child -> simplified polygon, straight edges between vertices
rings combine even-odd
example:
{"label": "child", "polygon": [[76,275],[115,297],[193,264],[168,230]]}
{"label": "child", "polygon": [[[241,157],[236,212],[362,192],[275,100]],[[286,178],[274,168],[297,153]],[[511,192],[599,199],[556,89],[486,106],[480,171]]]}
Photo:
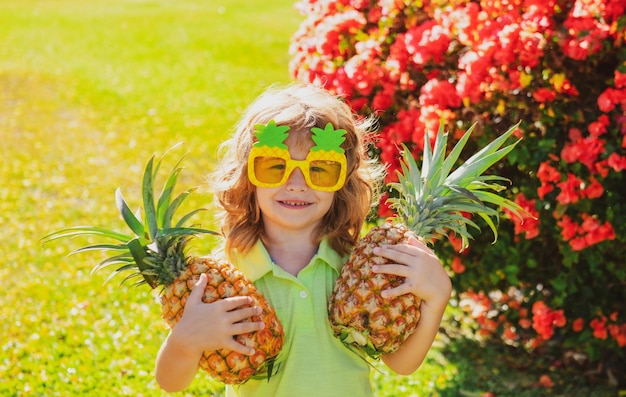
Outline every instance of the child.
{"label": "child", "polygon": [[[279,356],[280,368],[270,380],[250,380],[239,386],[227,386],[227,396],[372,396],[368,364],[334,337],[328,321],[328,301],[341,268],[357,241],[365,218],[377,193],[382,174],[380,167],[367,157],[363,141],[372,120],[355,120],[349,106],[324,90],[308,85],[294,85],[272,88],[259,97],[244,114],[233,137],[222,145],[226,152],[215,174],[215,197],[222,210],[222,231],[226,238],[224,252],[228,259],[251,279],[274,308],[284,328],[285,344]],[[202,303],[200,297],[206,283],[206,277],[201,277],[191,293],[182,318],[165,341],[157,358],[156,377],[163,390],[174,391],[184,390],[194,378],[202,351],[225,348],[251,355],[255,351],[236,342],[232,335],[263,329],[263,323],[241,321],[258,313],[258,308],[241,308],[249,303],[246,297],[229,298],[209,304]],[[408,243],[381,248],[377,253],[397,263],[380,267],[379,272],[406,276],[405,284],[388,291],[390,297],[408,292],[423,299],[421,310],[422,316],[417,329],[396,352],[381,357],[391,370],[401,374],[411,374],[420,366],[434,339],[451,292],[451,283],[439,260],[424,244],[413,238]],[[338,134],[346,139],[338,142],[344,153],[315,164],[306,160],[314,145],[312,128],[328,129],[346,131]],[[259,141],[260,130],[279,126],[286,134],[284,156],[286,161],[267,158],[252,145]],[[281,143],[272,142],[273,149],[280,149]]]}

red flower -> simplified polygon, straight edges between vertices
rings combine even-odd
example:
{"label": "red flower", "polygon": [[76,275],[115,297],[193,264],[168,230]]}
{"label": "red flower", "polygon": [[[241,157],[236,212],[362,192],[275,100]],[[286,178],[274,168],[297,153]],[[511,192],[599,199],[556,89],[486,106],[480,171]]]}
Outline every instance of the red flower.
{"label": "red flower", "polygon": [[522,192],[515,197],[515,202],[520,205],[527,214],[522,214],[522,219],[516,216],[509,209],[504,209],[504,211],[514,223],[515,234],[525,234],[525,239],[532,239],[538,236],[539,232],[539,216],[538,212],[535,208],[536,200],[528,200]]}
{"label": "red flower", "polygon": [[454,273],[459,274],[465,272],[466,268],[461,261],[461,259],[457,256],[455,256],[452,261],[451,267]]}
{"label": "red flower", "polygon": [[564,241],[568,241],[572,239],[577,233],[578,225],[574,222],[573,222],[569,216],[566,215],[556,224],[562,228],[561,236],[562,235]]}
{"label": "red flower", "polygon": [[567,322],[563,310],[557,310],[559,311],[554,311],[552,312],[553,318],[552,320],[554,325],[561,328],[565,326]]}
{"label": "red flower", "polygon": [[554,383],[550,376],[543,374],[545,375],[541,375],[538,382],[539,386],[546,388],[552,388],[554,385]]}
{"label": "red flower", "polygon": [[584,237],[578,236],[570,240],[570,245],[574,251],[580,251],[588,247],[588,245],[589,245]]}
{"label": "red flower", "polygon": [[583,222],[579,230],[580,233],[584,235],[585,240],[588,246],[596,244],[606,240],[614,240],[616,236],[613,227],[608,221],[601,225],[597,219],[586,214],[583,214]]}
{"label": "red flower", "polygon": [[408,52],[412,57],[412,62],[419,66],[423,65],[431,61],[440,62],[443,58],[443,56],[447,50],[451,40],[448,31],[434,20],[428,20],[420,25],[411,28],[406,32],[405,39],[405,44]]}
{"label": "red flower", "polygon": [[611,88],[608,88],[598,96],[597,102],[599,109],[603,112],[607,113],[613,110],[616,104],[613,101],[612,94],[615,90]]}
{"label": "red flower", "polygon": [[607,221],[602,225],[595,217],[582,213],[583,223],[579,225],[574,222],[566,215],[557,223],[562,229],[561,235],[564,241],[569,241],[570,245],[574,251],[580,251],[590,246],[606,240],[614,240],[616,237],[613,226]]}
{"label": "red flower", "polygon": [[618,324],[612,324],[607,327],[610,334],[612,338],[616,340],[617,343],[620,348],[626,346],[626,324],[616,325]]}
{"label": "red flower", "polygon": [[601,197],[604,192],[604,188],[603,187],[595,178],[591,177],[590,179],[591,183],[590,185],[586,187],[581,191],[581,195],[589,199],[594,199],[600,197]]}
{"label": "red flower", "polygon": [[587,235],[587,241],[589,245],[592,245],[607,240],[615,240],[616,236],[615,232],[611,224],[607,221],[602,225],[598,228],[597,233]]}
{"label": "red flower", "polygon": [[378,214],[380,218],[386,219],[391,217],[395,215],[394,211],[390,208],[388,203],[387,201],[388,197],[388,193],[385,193],[381,195],[381,196],[378,209]]}
{"label": "red flower", "polygon": [[546,162],[542,162],[539,167],[537,173],[537,177],[543,182],[550,182],[554,183],[560,181],[561,175],[555,168],[551,166]]}
{"label": "red flower", "polygon": [[572,330],[575,332],[581,332],[584,326],[584,320],[581,318],[577,318],[572,324]]}
{"label": "red flower", "polygon": [[389,55],[385,61],[384,66],[389,71],[391,79],[399,80],[400,74],[405,72],[409,63],[409,55],[403,38],[405,34],[398,34],[394,42],[389,49]]}
{"label": "red flower", "polygon": [[387,109],[393,105],[393,95],[394,97],[396,87],[392,84],[383,84],[383,90],[379,91],[373,98],[371,106],[373,110],[379,111]]}
{"label": "red flower", "polygon": [[606,128],[609,124],[608,118],[606,115],[602,115],[598,120],[591,123],[590,123],[588,128],[591,135],[596,136],[596,137],[606,133],[607,129]]}
{"label": "red flower", "polygon": [[574,203],[578,201],[580,197],[578,193],[583,182],[573,174],[568,172],[568,179],[556,185],[561,189],[561,192],[556,199],[559,203],[564,204]]}
{"label": "red flower", "polygon": [[616,88],[626,88],[626,73],[622,73],[618,70],[615,70],[614,75],[614,83]]}
{"label": "red flower", "polygon": [[562,327],[565,325],[566,321],[562,310],[556,311],[551,309],[542,301],[538,301],[533,304],[532,310],[533,316],[532,328],[545,340],[549,340],[553,335],[554,327]]}
{"label": "red flower", "polygon": [[577,161],[585,165],[592,172],[597,172],[596,162],[599,155],[604,152],[604,142],[595,135],[584,138],[573,139],[572,131],[570,131],[570,138],[572,142],[566,144],[562,150],[561,156],[568,164]]}
{"label": "red flower", "polygon": [[435,79],[429,81],[422,87],[419,99],[420,106],[435,106],[442,109],[453,108],[461,106],[462,101],[457,92],[455,86],[448,82]]}
{"label": "red flower", "polygon": [[601,318],[597,318],[593,319],[590,323],[590,325],[593,330],[593,335],[595,338],[605,340],[608,336],[606,324],[607,320],[606,317],[602,316]]}
{"label": "red flower", "polygon": [[541,183],[541,185],[538,191],[538,197],[542,200],[546,194],[550,193],[554,188],[553,184],[561,180],[561,174],[553,167],[547,162],[542,162],[539,166],[537,173],[537,176]]}
{"label": "red flower", "polygon": [[609,156],[608,161],[608,165],[616,172],[620,172],[626,169],[626,156],[621,156],[617,153],[613,153]]}
{"label": "red flower", "polygon": [[550,102],[554,100],[557,96],[556,92],[550,89],[546,88],[539,88],[533,93],[533,97],[537,102],[541,103]]}
{"label": "red flower", "polygon": [[[451,232],[448,236],[448,240],[456,252],[460,252],[459,253],[463,250],[462,239],[457,236],[456,234],[452,233]],[[465,250],[464,253],[468,253],[468,250]]]}

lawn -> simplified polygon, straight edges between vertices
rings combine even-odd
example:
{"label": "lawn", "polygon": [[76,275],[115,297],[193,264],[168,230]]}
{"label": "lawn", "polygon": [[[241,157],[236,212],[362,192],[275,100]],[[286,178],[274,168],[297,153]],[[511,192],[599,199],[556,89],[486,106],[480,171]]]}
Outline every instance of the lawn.
{"label": "lawn", "polygon": [[[163,396],[153,377],[154,358],[166,332],[153,291],[105,281],[108,274],[89,274],[99,258],[97,254],[65,255],[80,242],[67,241],[41,246],[40,238],[53,230],[79,224],[99,225],[119,229],[123,227],[115,208],[114,191],[119,186],[132,206],[138,206],[139,186],[142,169],[149,157],[183,141],[189,154],[180,186],[202,185],[215,157],[217,145],[229,132],[245,106],[269,84],[290,81],[287,69],[289,38],[303,18],[294,9],[292,0],[167,1],[163,0],[0,0],[0,228],[0,279],[4,292],[0,297],[0,396]],[[529,364],[520,371],[506,372],[499,364],[500,352],[451,342],[442,336],[420,371],[409,378],[374,372],[372,376],[378,396],[478,396],[484,391],[497,391],[497,395],[546,395],[549,391],[536,387],[538,376]],[[177,395],[221,395],[223,387],[200,372],[189,390]],[[204,206],[211,198],[200,190],[187,204],[191,207]],[[205,237],[194,246],[199,253],[211,248],[213,239]],[[562,384],[554,395],[570,395],[571,387]],[[209,214],[199,218],[205,228],[213,225]],[[586,395],[604,395],[605,388],[595,393],[590,388]]]}

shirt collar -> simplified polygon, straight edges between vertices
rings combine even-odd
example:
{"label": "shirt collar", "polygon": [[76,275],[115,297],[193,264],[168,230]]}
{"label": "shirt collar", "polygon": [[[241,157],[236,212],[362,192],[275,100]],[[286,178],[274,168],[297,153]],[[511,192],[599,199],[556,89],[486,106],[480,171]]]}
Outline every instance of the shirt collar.
{"label": "shirt collar", "polygon": [[[243,272],[245,276],[253,282],[259,279],[269,272],[273,271],[273,262],[263,243],[259,239],[251,249],[245,254],[233,249],[229,256],[230,262]],[[339,273],[344,262],[344,260],[331,246],[327,238],[324,238],[320,243],[317,254],[313,257],[312,261],[318,259],[326,263],[338,273]]]}

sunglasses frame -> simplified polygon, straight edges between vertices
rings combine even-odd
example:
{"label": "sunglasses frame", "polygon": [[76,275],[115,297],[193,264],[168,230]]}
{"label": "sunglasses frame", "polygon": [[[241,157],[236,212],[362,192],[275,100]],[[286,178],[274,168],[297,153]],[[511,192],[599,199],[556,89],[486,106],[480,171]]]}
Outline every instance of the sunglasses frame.
{"label": "sunglasses frame", "polygon": [[[272,188],[281,186],[285,184],[296,167],[300,169],[308,186],[315,190],[329,192],[333,192],[339,190],[345,184],[347,168],[347,160],[345,154],[341,154],[339,158],[335,152],[332,156],[332,160],[330,154],[327,156],[318,154],[317,152],[310,151],[305,160],[293,160],[287,151],[283,154],[274,154],[270,156],[260,155],[252,151],[249,156],[248,161],[248,178],[252,184],[258,187]],[[255,173],[254,160],[261,157],[278,158],[285,160],[286,166],[283,176],[279,182],[273,183],[268,183],[259,181]],[[331,186],[317,186],[312,182],[310,172],[310,166],[312,161],[333,161],[339,163],[341,168],[337,182]]]}

